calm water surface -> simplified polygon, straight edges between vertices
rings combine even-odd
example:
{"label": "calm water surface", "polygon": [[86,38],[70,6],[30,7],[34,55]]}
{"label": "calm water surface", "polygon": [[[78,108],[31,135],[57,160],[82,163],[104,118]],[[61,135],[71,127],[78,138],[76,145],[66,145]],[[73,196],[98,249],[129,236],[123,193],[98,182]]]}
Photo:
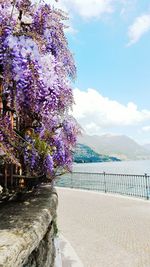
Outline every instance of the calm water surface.
{"label": "calm water surface", "polygon": [[114,162],[96,163],[90,163],[74,164],[73,169],[74,172],[89,172],[93,173],[98,172],[114,173],[127,174],[142,174],[142,175],[146,173],[149,175],[150,175],[150,160],[140,160],[138,161],[130,161]]}

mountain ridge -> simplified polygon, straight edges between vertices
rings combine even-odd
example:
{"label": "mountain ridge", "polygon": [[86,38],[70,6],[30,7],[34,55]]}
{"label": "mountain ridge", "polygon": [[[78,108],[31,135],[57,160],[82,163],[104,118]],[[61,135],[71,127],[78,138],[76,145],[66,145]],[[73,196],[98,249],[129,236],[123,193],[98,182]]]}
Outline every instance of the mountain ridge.
{"label": "mountain ridge", "polygon": [[78,138],[78,143],[80,143],[86,145],[90,147],[96,152],[100,154],[116,157],[122,160],[131,160],[146,159],[150,159],[150,150],[147,149],[139,144],[131,138],[125,135],[113,135],[109,134],[99,135],[101,136],[95,135],[91,136],[86,134],[84,134]]}

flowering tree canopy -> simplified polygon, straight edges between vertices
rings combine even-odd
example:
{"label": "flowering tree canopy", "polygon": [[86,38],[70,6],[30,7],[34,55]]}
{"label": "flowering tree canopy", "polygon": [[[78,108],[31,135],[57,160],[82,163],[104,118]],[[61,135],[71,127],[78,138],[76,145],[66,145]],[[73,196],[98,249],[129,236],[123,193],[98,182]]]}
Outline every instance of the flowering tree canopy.
{"label": "flowering tree canopy", "polygon": [[[73,104],[73,99],[72,90],[70,84],[70,79],[75,77],[76,70],[72,55],[69,51],[67,41],[64,34],[64,21],[67,17],[63,12],[54,8],[47,4],[36,4],[29,0],[0,0],[0,96],[1,100],[0,129],[0,145],[1,149],[5,155],[6,160],[22,167],[23,171],[27,174],[52,176],[58,170],[69,170],[72,162],[72,149],[76,142],[76,136],[78,132],[78,128],[75,119],[69,115],[69,111]],[[13,114],[13,119],[9,114]]]}

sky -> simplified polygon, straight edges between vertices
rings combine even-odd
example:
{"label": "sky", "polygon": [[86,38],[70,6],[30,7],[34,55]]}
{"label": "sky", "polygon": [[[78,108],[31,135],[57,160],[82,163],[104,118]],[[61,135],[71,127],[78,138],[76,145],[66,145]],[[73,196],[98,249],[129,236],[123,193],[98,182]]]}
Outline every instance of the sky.
{"label": "sky", "polygon": [[68,23],[70,26],[66,32],[70,48],[74,56],[77,68],[77,76],[76,80],[73,84],[75,103],[73,114],[85,131],[89,134],[95,134],[99,135],[106,134],[125,134],[132,138],[141,144],[150,143],[150,0],[59,0],[57,3],[52,0],[47,0],[52,4],[63,9],[68,12],[70,19]]}

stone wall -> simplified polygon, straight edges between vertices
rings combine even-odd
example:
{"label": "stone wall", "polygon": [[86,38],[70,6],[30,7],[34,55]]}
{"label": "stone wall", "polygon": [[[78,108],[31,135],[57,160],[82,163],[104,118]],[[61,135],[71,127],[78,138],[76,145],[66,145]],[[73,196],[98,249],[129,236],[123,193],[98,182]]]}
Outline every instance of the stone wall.
{"label": "stone wall", "polygon": [[53,267],[55,255],[54,240],[56,229],[56,212],[58,201],[57,195],[55,191],[49,186],[42,186],[36,191],[27,197],[21,202],[16,201],[4,203],[0,203],[0,267]]}

